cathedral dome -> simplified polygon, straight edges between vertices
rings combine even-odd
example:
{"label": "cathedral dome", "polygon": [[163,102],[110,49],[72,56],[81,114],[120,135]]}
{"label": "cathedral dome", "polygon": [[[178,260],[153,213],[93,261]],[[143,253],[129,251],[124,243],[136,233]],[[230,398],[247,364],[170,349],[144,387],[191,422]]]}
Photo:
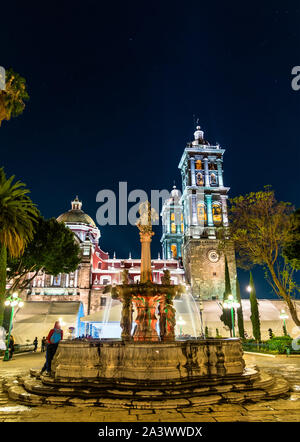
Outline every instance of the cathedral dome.
{"label": "cathedral dome", "polygon": [[89,225],[93,227],[97,227],[93,219],[82,210],[81,211],[82,203],[78,200],[77,196],[74,201],[71,202],[71,210],[68,211],[60,215],[57,219],[58,222],[71,223],[81,223]]}

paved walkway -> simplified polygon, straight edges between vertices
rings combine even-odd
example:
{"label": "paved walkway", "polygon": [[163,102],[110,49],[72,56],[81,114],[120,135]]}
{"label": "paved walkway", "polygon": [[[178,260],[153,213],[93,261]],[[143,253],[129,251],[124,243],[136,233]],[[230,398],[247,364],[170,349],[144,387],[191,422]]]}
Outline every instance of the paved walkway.
{"label": "paved walkway", "polygon": [[256,364],[266,372],[283,375],[289,382],[292,390],[289,398],[238,405],[227,404],[197,407],[172,410],[121,410],[113,408],[102,409],[89,407],[84,408],[47,406],[31,407],[22,406],[8,399],[6,394],[1,389],[2,379],[11,377],[28,372],[29,368],[41,368],[44,361],[44,355],[30,353],[14,356],[13,360],[6,362],[0,361],[0,422],[82,422],[223,422],[230,421],[259,422],[272,422],[276,421],[287,422],[300,422],[300,358],[284,357],[270,357],[254,355],[245,355],[246,364]]}

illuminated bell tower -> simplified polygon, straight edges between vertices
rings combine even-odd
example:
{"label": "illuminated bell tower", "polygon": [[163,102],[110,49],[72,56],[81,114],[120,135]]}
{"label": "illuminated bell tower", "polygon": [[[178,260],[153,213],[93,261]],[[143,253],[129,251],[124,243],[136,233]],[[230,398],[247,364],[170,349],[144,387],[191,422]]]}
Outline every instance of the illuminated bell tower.
{"label": "illuminated bell tower", "polygon": [[171,197],[164,202],[161,213],[162,219],[163,233],[161,238],[163,257],[163,259],[180,259],[182,256],[182,245],[184,228],[183,217],[182,205],[180,199],[180,193],[176,187],[174,185],[171,193]]}
{"label": "illuminated bell tower", "polygon": [[192,292],[195,297],[201,296],[202,299],[222,299],[225,287],[224,277],[225,273],[225,253],[228,261],[232,291],[235,292],[236,265],[233,244],[229,244],[223,253],[218,249],[217,228],[228,227],[227,201],[229,188],[224,186],[223,179],[223,157],[225,150],[218,145],[211,145],[205,140],[203,131],[197,126],[194,136],[194,141],[188,143],[184,151],[178,167],[181,169],[182,179],[182,200],[184,220],[183,261],[187,280],[192,286]]}

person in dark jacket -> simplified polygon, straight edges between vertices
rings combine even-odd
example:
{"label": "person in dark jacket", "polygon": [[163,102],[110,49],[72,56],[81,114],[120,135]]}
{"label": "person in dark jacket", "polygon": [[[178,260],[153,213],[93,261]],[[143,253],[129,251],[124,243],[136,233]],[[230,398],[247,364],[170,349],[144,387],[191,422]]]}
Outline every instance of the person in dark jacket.
{"label": "person in dark jacket", "polygon": [[41,352],[45,352],[46,344],[46,337],[43,337],[41,343]]}
{"label": "person in dark jacket", "polygon": [[51,373],[51,363],[53,358],[55,354],[59,343],[63,338],[63,332],[60,325],[59,321],[56,321],[53,329],[51,329],[49,333],[47,338],[46,359],[45,363],[41,371],[41,375],[46,369],[48,375],[52,374]]}
{"label": "person in dark jacket", "polygon": [[14,351],[15,341],[13,335],[10,335],[9,343],[8,347],[9,345],[9,359],[12,359]]}
{"label": "person in dark jacket", "polygon": [[34,350],[32,351],[36,352],[38,345],[38,339],[36,336],[33,342],[34,346]]}

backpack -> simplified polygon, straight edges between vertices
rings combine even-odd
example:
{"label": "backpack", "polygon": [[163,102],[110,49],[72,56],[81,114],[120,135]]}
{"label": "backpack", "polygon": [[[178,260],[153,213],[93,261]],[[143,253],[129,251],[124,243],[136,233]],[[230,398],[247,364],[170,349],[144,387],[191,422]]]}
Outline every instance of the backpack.
{"label": "backpack", "polygon": [[50,339],[50,341],[53,345],[54,344],[58,343],[61,339],[61,330],[59,329],[54,329],[54,331]]}

